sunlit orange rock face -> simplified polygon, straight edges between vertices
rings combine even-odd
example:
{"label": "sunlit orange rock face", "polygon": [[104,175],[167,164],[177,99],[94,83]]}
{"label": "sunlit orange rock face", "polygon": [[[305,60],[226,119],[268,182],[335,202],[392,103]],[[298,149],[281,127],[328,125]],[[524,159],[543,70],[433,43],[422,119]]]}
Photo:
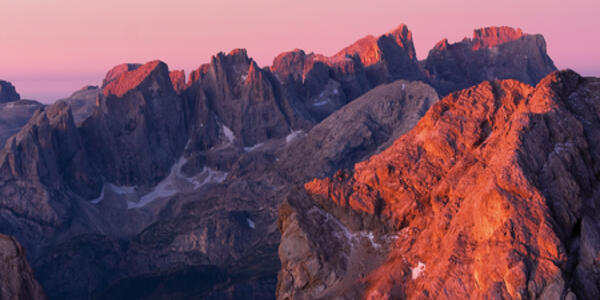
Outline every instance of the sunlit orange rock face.
{"label": "sunlit orange rock face", "polygon": [[570,70],[548,75],[535,87],[512,80],[488,82],[451,94],[433,106],[413,130],[401,137],[389,148],[356,165],[353,171],[340,171],[333,178],[316,179],[304,185],[308,198],[301,192],[291,195],[281,208],[279,221],[282,237],[279,253],[282,263],[278,286],[278,299],[327,299],[337,297],[375,299],[598,299],[600,295],[600,223],[597,218],[600,207],[599,185],[600,155],[600,79],[583,78]]}
{"label": "sunlit orange rock face", "polygon": [[377,38],[371,35],[368,36],[361,39],[337,53],[336,56],[341,56],[358,54],[364,66],[370,66],[381,61],[385,45],[388,41],[393,42],[400,48],[402,48],[408,58],[413,59],[416,57],[413,42],[412,34],[406,25],[402,24],[395,29]]}
{"label": "sunlit orange rock face", "polygon": [[472,45],[473,50],[477,50],[484,47],[490,48],[498,45],[504,43],[519,39],[524,35],[521,29],[517,28],[517,29],[505,26],[500,27],[489,27],[475,30],[473,33],[473,47]]}
{"label": "sunlit orange rock face", "polygon": [[393,78],[423,79],[424,77],[417,61],[414,47],[412,34],[406,25],[402,24],[395,29],[376,38],[372,36],[368,36],[361,39],[337,53],[334,58],[340,58],[358,56],[365,68],[370,81],[375,84],[381,84]]}
{"label": "sunlit orange rock face", "polygon": [[181,93],[186,87],[185,76],[185,71],[183,70],[175,70],[169,72],[169,76],[171,80],[174,89],[177,93]]}
{"label": "sunlit orange rock face", "polygon": [[104,87],[104,95],[107,96],[112,94],[119,97],[124,95],[127,92],[136,88],[154,72],[159,68],[167,70],[168,68],[165,63],[156,60],[137,67],[129,71],[125,71],[116,75],[114,79],[108,82]]}
{"label": "sunlit orange rock face", "polygon": [[135,70],[141,66],[141,64],[133,63],[124,63],[113,67],[113,68],[108,71],[103,81],[102,86],[104,88],[107,84],[116,79],[121,75],[126,72]]}

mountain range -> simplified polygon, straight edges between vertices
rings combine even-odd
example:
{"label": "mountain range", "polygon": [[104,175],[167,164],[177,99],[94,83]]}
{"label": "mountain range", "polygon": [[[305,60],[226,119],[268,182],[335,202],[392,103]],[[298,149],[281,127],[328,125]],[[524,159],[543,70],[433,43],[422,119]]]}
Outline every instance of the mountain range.
{"label": "mountain range", "polygon": [[557,69],[546,53],[545,38],[508,27],[484,27],[458,43],[439,42],[424,61],[417,60],[410,30],[403,25],[378,37],[367,36],[330,57],[297,49],[277,55],[271,66],[260,68],[243,48],[217,54],[186,77],[184,71],[170,70],[164,62],[128,63],[111,68],[100,86],[88,86],[49,106],[20,98],[12,84],[0,82],[0,223],[1,232],[17,255],[4,261],[0,277],[20,275],[21,281],[0,283],[1,298],[58,299],[218,299],[491,298],[595,299],[600,295],[597,262],[600,229],[594,215],[596,207],[596,149],[598,80]]}

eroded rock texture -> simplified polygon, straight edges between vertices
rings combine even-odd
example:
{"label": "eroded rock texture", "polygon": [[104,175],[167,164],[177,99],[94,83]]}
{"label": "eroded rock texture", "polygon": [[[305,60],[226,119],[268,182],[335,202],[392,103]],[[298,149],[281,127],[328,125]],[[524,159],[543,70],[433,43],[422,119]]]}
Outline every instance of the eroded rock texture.
{"label": "eroded rock texture", "polygon": [[556,69],[551,59],[546,52],[546,44],[542,35],[537,34],[533,35],[525,34],[519,29],[504,26],[500,27],[489,27],[475,30],[472,37],[450,45],[447,39],[440,41],[430,52],[424,63],[424,67],[428,75],[429,80],[439,93],[444,96],[451,92],[477,84],[485,80],[508,79],[515,79],[534,86],[544,77]]}
{"label": "eroded rock texture", "polygon": [[25,257],[25,251],[17,241],[12,237],[0,234],[0,299],[5,300],[42,300],[46,299],[42,289],[37,281],[35,280],[34,275]]}
{"label": "eroded rock texture", "polygon": [[[364,38],[331,57],[295,50],[279,55],[270,67],[261,67],[242,49],[219,54],[190,74],[187,82],[183,71],[170,71],[162,61],[120,65],[110,70],[100,88],[87,87],[58,103],[30,111],[32,117],[23,125],[25,117],[17,119],[0,154],[0,230],[18,238],[27,250],[29,260],[49,299],[141,299],[152,298],[273,299],[279,265],[277,254],[280,238],[276,223],[278,207],[287,194],[297,195],[281,216],[294,215],[296,205],[307,205],[309,214],[279,225],[295,224],[308,231],[310,221],[322,227],[317,236],[296,231],[304,240],[319,239],[314,245],[285,241],[281,247],[297,250],[297,258],[322,248],[336,249],[335,255],[316,256],[307,269],[324,273],[332,283],[343,277],[344,283],[358,287],[353,295],[359,295],[367,282],[358,283],[337,269],[370,270],[384,263],[380,233],[393,232],[397,222],[380,218],[378,212],[387,211],[383,201],[352,203],[366,212],[353,212],[339,223],[332,212],[317,210],[296,191],[296,186],[315,177],[326,177],[384,150],[413,126],[438,98],[435,89],[423,82],[437,82],[415,58],[411,32],[404,25],[381,36]],[[488,28],[480,34],[479,50],[498,47],[500,55],[518,34],[499,34]],[[499,63],[483,69],[487,74],[470,73],[468,78],[487,79],[505,65]],[[350,240],[334,240],[328,233],[348,227],[340,233]],[[347,260],[343,253],[354,248],[356,260]],[[13,107],[29,103],[22,100],[4,104]],[[300,287],[309,276],[296,274]],[[336,288],[323,294],[325,298],[342,290]],[[451,156],[437,159],[451,164],[455,158]],[[462,87],[464,76],[456,80],[454,88]],[[447,152],[442,143],[431,149]],[[445,169],[432,167],[435,177]],[[335,178],[350,178],[348,173],[339,173]],[[521,69],[505,75],[509,77],[521,74]],[[468,129],[460,126],[452,136]],[[348,241],[360,241],[356,249]],[[458,124],[470,118],[456,118]],[[482,133],[492,129],[483,125]],[[380,245],[375,252],[370,245]]]}
{"label": "eroded rock texture", "polygon": [[450,95],[434,105],[413,130],[399,138],[388,149],[356,165],[353,171],[341,171],[331,178],[316,179],[306,184],[306,193],[299,191],[282,206],[279,221],[283,236],[279,252],[282,263],[278,286],[278,299],[328,299],[332,298],[403,299],[576,299],[597,299],[600,295],[600,270],[597,265],[600,248],[598,213],[600,156],[598,127],[600,123],[600,79],[583,78],[571,71],[552,72],[535,87],[512,80],[486,82]]}

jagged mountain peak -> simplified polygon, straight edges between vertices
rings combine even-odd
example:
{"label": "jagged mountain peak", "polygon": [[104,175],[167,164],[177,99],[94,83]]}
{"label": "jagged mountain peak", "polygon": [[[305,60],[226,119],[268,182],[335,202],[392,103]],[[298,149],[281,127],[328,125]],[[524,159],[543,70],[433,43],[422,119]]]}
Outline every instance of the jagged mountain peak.
{"label": "jagged mountain peak", "polygon": [[430,52],[423,65],[428,74],[429,80],[442,95],[474,85],[486,80],[507,79],[515,79],[533,85],[537,84],[541,79],[556,69],[555,65],[546,52],[546,44],[543,36],[536,34],[525,34],[519,29],[504,26],[502,27],[491,27],[475,30],[472,39],[466,38],[459,42],[449,44],[447,39],[438,42]]}
{"label": "jagged mountain peak", "polygon": [[365,66],[370,66],[380,61],[382,53],[384,51],[382,44],[386,38],[392,38],[399,47],[405,50],[410,58],[415,58],[415,53],[412,36],[412,33],[405,24],[401,24],[396,28],[378,37],[372,35],[368,35],[358,40],[354,43],[338,52],[334,57],[340,57],[357,55],[361,57],[361,60]]}
{"label": "jagged mountain peak", "polygon": [[[243,48],[216,54],[186,78],[184,71],[171,71],[160,61],[115,66],[106,76],[103,88],[77,92],[65,102],[40,110],[0,154],[0,228],[18,237],[31,252],[42,282],[53,299],[75,298],[93,291],[101,298],[125,298],[114,295],[141,295],[166,298],[236,293],[262,299],[274,296],[275,270],[280,267],[274,251],[280,238],[275,229],[276,208],[287,193],[311,178],[335,175],[329,179],[311,181],[305,186],[315,200],[290,209],[300,218],[290,222],[282,212],[282,224],[300,223],[299,232],[284,232],[281,254],[320,251],[305,265],[300,254],[285,261],[280,282],[280,295],[302,288],[329,292],[320,298],[330,299],[339,291],[367,286],[374,291],[387,291],[383,278],[402,281],[408,278],[426,278],[433,273],[452,274],[426,253],[406,257],[408,263],[384,265],[387,255],[372,257],[390,245],[381,239],[395,239],[398,227],[409,226],[410,232],[428,229],[423,224],[445,228],[423,215],[440,213],[443,223],[461,206],[453,200],[481,192],[470,184],[475,178],[464,172],[468,165],[485,173],[513,157],[499,153],[520,143],[522,153],[540,154],[528,162],[534,175],[546,161],[544,155],[576,154],[564,132],[576,135],[581,127],[568,116],[557,131],[555,119],[538,119],[567,106],[573,110],[583,106],[592,117],[594,109],[576,98],[596,92],[580,88],[589,80],[560,71],[545,78],[537,88],[514,80],[494,81],[498,78],[514,78],[533,84],[553,70],[541,36],[522,35],[503,29],[484,29],[475,38],[452,44],[440,42],[425,62],[416,61],[411,31],[404,24],[380,36],[367,36],[331,57],[297,49],[277,55],[270,68],[261,68]],[[193,291],[175,284],[175,291],[138,283],[186,277],[190,270],[193,277],[212,277],[216,284]],[[554,210],[567,234],[579,230],[568,221],[578,219],[578,214],[568,208]],[[328,281],[355,270],[365,271],[362,281],[348,280],[331,290]],[[525,124],[523,120],[550,128],[524,138],[513,132]],[[470,231],[479,239],[491,235],[495,215],[491,221]],[[497,175],[500,181],[481,180],[499,184],[509,192],[520,191],[502,177],[519,166]],[[553,181],[553,173],[547,170],[541,182],[552,182],[552,186],[571,185],[570,179]],[[454,232],[441,231],[424,239],[438,247],[437,238],[447,235],[450,242]],[[79,115],[75,102],[96,102]],[[445,259],[452,242],[434,249]],[[363,250],[352,260],[346,260],[346,249]],[[306,245],[288,237],[298,234],[309,240]],[[290,271],[297,282],[289,286],[284,272]],[[19,101],[0,105],[1,109],[28,103]],[[408,285],[409,292],[428,285],[415,280],[416,287]],[[427,112],[438,99],[438,93],[450,95]],[[509,274],[507,289],[519,286]],[[582,122],[596,122],[591,116],[580,115]],[[486,46],[474,51],[473,39]],[[371,266],[384,266],[376,273],[367,272]],[[310,273],[323,265],[322,274]],[[491,286],[484,278],[476,284]],[[581,258],[589,262],[591,250]],[[580,243],[590,249],[588,238]],[[414,130],[404,135],[425,115]],[[544,251],[554,244],[542,243]],[[521,120],[517,115],[536,116]],[[355,169],[334,173],[338,168]],[[345,298],[361,298],[353,294]]]}
{"label": "jagged mountain peak", "polygon": [[115,66],[108,71],[102,83],[102,87],[104,88],[107,84],[116,79],[122,74],[129,71],[132,71],[140,67],[143,64],[135,63],[124,63]]}
{"label": "jagged mountain peak", "polygon": [[159,60],[155,60],[144,64],[132,70],[123,72],[120,74],[113,80],[107,83],[103,91],[105,96],[112,95],[119,97],[124,95],[131,90],[138,89],[145,82],[152,81],[149,86],[145,87],[151,92],[154,92],[161,88],[168,90],[173,90],[172,84],[170,80],[168,66],[163,62]]}

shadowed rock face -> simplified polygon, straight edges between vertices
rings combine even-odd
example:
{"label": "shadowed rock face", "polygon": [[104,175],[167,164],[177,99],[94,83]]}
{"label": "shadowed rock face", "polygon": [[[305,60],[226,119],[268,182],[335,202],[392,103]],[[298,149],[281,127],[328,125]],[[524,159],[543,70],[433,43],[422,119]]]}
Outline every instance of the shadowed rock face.
{"label": "shadowed rock face", "polygon": [[340,168],[350,168],[354,162],[365,159],[382,148],[386,147],[399,136],[412,128],[438,98],[435,90],[425,83],[400,80],[392,83],[379,86],[338,110],[314,127],[305,135],[299,132],[289,137],[296,137],[281,155],[279,166],[297,182],[303,182],[314,177],[321,177],[330,175]]}
{"label": "shadowed rock face", "polygon": [[485,80],[508,79],[515,79],[525,83],[535,85],[545,76],[556,69],[552,61],[546,52],[546,44],[543,36],[524,34],[521,30],[508,27],[489,27],[473,31],[473,39],[466,39],[452,45],[445,39],[438,43],[430,52],[424,63],[424,68],[428,73],[430,82],[442,96],[451,92],[477,84]]}
{"label": "shadowed rock face", "polygon": [[81,89],[75,92],[69,97],[61,100],[68,104],[71,108],[75,124],[78,126],[82,124],[86,119],[92,115],[96,108],[96,101],[99,96],[103,94],[103,90],[97,86],[86,86]]}
{"label": "shadowed rock face", "polygon": [[100,178],[91,166],[78,131],[75,125],[68,105],[62,101],[37,111],[19,133],[7,140],[5,147],[0,153],[0,226],[4,232],[18,236],[30,252],[36,254],[46,241],[73,218],[72,212],[73,204],[71,192],[84,196],[92,196],[101,186]]}
{"label": "shadowed rock face", "polygon": [[340,51],[335,57],[339,58],[357,55],[366,69],[367,75],[372,86],[388,82],[399,79],[407,79],[416,80],[425,79],[418,64],[413,43],[412,34],[406,25],[402,24],[397,28],[377,38],[372,36],[368,36],[358,41],[352,45]]}
{"label": "shadowed rock face", "polygon": [[25,100],[20,101],[15,101],[4,103],[0,103],[0,146],[4,146],[5,141],[10,137],[17,133],[29,120],[36,110],[44,106],[37,101]]}
{"label": "shadowed rock face", "polygon": [[0,103],[10,102],[20,100],[20,96],[16,91],[15,87],[9,82],[1,80],[0,81]]}
{"label": "shadowed rock face", "polygon": [[197,70],[192,72],[188,92],[197,98],[205,98],[206,106],[213,111],[221,127],[222,137],[237,145],[252,146],[268,139],[283,137],[290,132],[292,127],[299,127],[302,121],[299,116],[282,96],[279,86],[272,74],[260,68],[247,54],[244,49],[237,49],[228,54],[220,53],[212,58],[211,63],[203,65]]}
{"label": "shadowed rock face", "polygon": [[283,53],[276,57],[270,69],[282,81],[286,94],[296,106],[307,112],[315,120],[320,121],[341,107],[379,84],[392,82],[399,79],[418,80],[425,79],[416,58],[411,33],[405,25],[401,25],[396,29],[377,38],[370,36],[363,38],[331,57],[311,53],[307,54],[303,51],[298,49]]}
{"label": "shadowed rock face", "polygon": [[24,250],[14,238],[0,234],[0,271],[0,300],[7,300],[17,299],[24,300],[42,300],[46,299],[43,291],[39,284],[35,279],[32,271],[26,260]]}
{"label": "shadowed rock face", "polygon": [[125,72],[104,87],[102,96],[98,101],[98,109],[81,126],[87,148],[95,166],[100,170],[106,180],[119,185],[129,186],[137,184],[153,185],[168,174],[176,157],[181,154],[187,140],[187,133],[184,120],[183,103],[176,94],[171,83],[167,65],[159,61],[154,61],[143,65],[132,71]]}
{"label": "shadowed rock face", "polygon": [[282,263],[278,286],[278,299],[327,299],[335,297],[393,299],[522,298],[561,299],[563,298],[594,299],[599,298],[600,274],[596,261],[600,248],[600,224],[597,219],[600,150],[598,146],[600,119],[600,79],[583,78],[571,71],[553,72],[534,87],[511,80],[487,82],[450,95],[434,105],[414,129],[394,142],[389,148],[354,166],[354,171],[340,171],[334,177],[310,181],[281,208],[279,223],[283,235],[279,252]]}
{"label": "shadowed rock face", "polygon": [[[284,138],[270,141],[256,149],[238,152],[227,179],[220,185],[204,193],[188,194],[182,193],[171,202],[172,207],[182,206],[181,211],[171,218],[163,218],[145,229],[131,240],[119,265],[118,280],[101,293],[104,297],[124,297],[128,295],[169,295],[168,287],[160,285],[156,288],[130,289],[130,282],[169,282],[189,275],[219,282],[214,289],[198,286],[198,293],[208,298],[222,299],[271,298],[275,296],[272,287],[276,280],[275,272],[280,267],[275,254],[279,238],[275,224],[279,199],[291,190],[296,184],[314,176],[329,175],[337,167],[355,162],[382,146],[395,135],[410,129],[416,122],[419,109],[425,110],[438,99],[433,89],[422,83],[398,81],[369,92],[343,107],[344,114],[335,113],[323,121],[326,126],[305,136],[302,132],[296,132]],[[331,132],[328,136],[324,135],[328,128],[347,125],[353,119],[353,126],[346,126],[343,132]],[[308,163],[306,157],[327,161],[328,167]],[[298,145],[314,145],[316,140],[320,140],[321,151],[308,147],[298,147]],[[215,164],[210,151],[206,153],[206,164]],[[181,290],[186,295],[192,290]]]}

